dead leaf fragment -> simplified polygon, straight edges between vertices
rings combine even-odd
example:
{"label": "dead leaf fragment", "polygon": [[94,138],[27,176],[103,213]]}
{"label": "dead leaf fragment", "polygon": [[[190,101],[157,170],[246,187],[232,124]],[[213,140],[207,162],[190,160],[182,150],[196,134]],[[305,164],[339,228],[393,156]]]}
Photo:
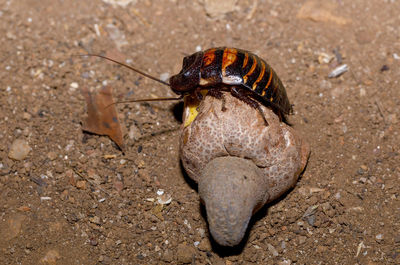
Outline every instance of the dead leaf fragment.
{"label": "dead leaf fragment", "polygon": [[24,212],[27,212],[31,210],[32,209],[28,206],[23,205],[23,206],[18,207],[17,210]]}
{"label": "dead leaf fragment", "polygon": [[89,132],[100,135],[106,135],[110,137],[123,151],[124,147],[122,130],[120,125],[115,107],[115,105],[110,105],[113,103],[112,92],[112,87],[106,86],[98,91],[90,92],[86,87],[81,89],[84,96],[87,104],[87,111],[88,115],[83,125],[83,130]]}

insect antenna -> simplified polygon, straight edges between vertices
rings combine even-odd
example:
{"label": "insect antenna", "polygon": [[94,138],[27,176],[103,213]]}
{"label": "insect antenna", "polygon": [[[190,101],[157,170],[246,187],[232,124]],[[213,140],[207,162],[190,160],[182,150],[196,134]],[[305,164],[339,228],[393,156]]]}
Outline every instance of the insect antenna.
{"label": "insect antenna", "polygon": [[102,58],[108,60],[125,67],[138,73],[142,75],[160,83],[167,86],[170,86],[170,84],[157,78],[150,75],[138,69],[126,64],[113,59],[102,55],[94,54],[84,54],[80,55],[76,55],[79,56],[83,57],[87,56],[96,57]]}
{"label": "insect antenna", "polygon": [[179,96],[181,97],[172,98],[170,97],[160,98],[156,98],[138,99],[128,100],[124,101],[120,101],[114,102],[106,106],[105,108],[107,108],[113,105],[123,103],[143,102],[160,101],[166,101],[179,100],[183,98],[183,96]]}
{"label": "insect antenna", "polygon": [[[170,86],[170,84],[157,78],[150,75],[136,68],[108,57],[102,55],[94,54],[83,54],[81,55],[75,55],[77,56],[84,57],[86,56],[97,57],[108,60],[115,63],[125,67],[138,73],[142,75],[160,83],[167,86]],[[179,97],[170,98],[172,97],[155,98],[135,99],[131,100],[121,101],[114,102],[106,106],[105,108],[107,108],[113,105],[123,103],[143,102],[160,101],[166,101],[179,100],[183,98],[183,95]]]}

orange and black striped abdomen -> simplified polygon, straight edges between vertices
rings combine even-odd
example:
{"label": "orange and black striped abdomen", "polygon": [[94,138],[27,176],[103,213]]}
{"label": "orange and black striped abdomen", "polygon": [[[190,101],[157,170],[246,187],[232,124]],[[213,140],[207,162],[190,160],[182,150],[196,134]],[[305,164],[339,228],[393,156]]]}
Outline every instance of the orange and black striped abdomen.
{"label": "orange and black striped abdomen", "polygon": [[278,108],[286,114],[290,113],[292,109],[286,94],[285,88],[274,70],[262,59],[253,53],[243,50],[232,48],[220,47],[222,48],[214,48],[204,51],[200,85],[203,86],[214,86],[219,84],[234,85],[241,86],[250,91],[254,92],[254,96],[263,100]]}
{"label": "orange and black striped abdomen", "polygon": [[203,63],[200,70],[200,76],[201,78],[200,85],[204,85],[207,86],[221,84],[222,82],[222,77],[221,68],[223,56],[223,50],[218,48],[213,48],[215,49],[210,49],[205,51],[203,57]]}

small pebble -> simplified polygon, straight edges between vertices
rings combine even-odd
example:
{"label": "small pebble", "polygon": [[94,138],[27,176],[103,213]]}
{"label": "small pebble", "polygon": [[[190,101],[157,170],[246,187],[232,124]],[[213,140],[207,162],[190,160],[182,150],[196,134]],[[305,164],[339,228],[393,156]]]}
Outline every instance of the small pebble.
{"label": "small pebble", "polygon": [[310,215],[312,216],[307,216],[306,219],[307,223],[311,226],[314,226],[315,224],[315,219],[316,219],[315,215]]}
{"label": "small pebble", "polygon": [[28,224],[26,216],[22,214],[15,214],[13,215],[8,217],[2,225],[4,225],[4,229],[1,229],[2,233],[2,239],[6,242],[18,236],[21,232],[24,226],[24,224]]}
{"label": "small pebble", "polygon": [[28,120],[29,121],[32,117],[32,115],[30,113],[26,112],[23,113],[23,118],[24,120]]}
{"label": "small pebble", "polygon": [[86,188],[86,181],[82,180],[76,182],[76,186],[78,189],[85,190]]}
{"label": "small pebble", "polygon": [[277,257],[279,254],[275,248],[275,247],[268,243],[267,245],[268,249],[274,257]]}
{"label": "small pebble", "polygon": [[170,74],[166,72],[167,73],[162,73],[160,76],[160,80],[164,81],[164,82],[168,81]]}
{"label": "small pebble", "polygon": [[98,245],[98,241],[97,240],[92,238],[92,239],[89,240],[90,245],[93,246],[97,246]]}
{"label": "small pebble", "polygon": [[171,263],[173,260],[173,254],[171,250],[167,249],[162,256],[162,260],[166,262]]}
{"label": "small pebble", "polygon": [[78,87],[79,89],[79,84],[76,82],[72,82],[70,85],[70,90],[75,91]]}
{"label": "small pebble", "polygon": [[196,229],[198,230],[199,235],[203,238],[205,235],[205,229],[201,228]]}
{"label": "small pebble", "polygon": [[219,1],[213,0],[205,0],[204,2],[205,8],[207,15],[214,18],[216,17],[220,17],[226,14],[235,10],[237,2],[237,0],[217,0]]}
{"label": "small pebble", "polygon": [[60,259],[60,255],[58,251],[56,250],[49,250],[46,254],[41,260],[41,263],[44,264],[56,265],[57,264],[57,260]]}
{"label": "small pebble", "polygon": [[128,135],[130,139],[136,141],[140,138],[141,134],[140,129],[134,124],[132,124],[129,128],[129,130]]}
{"label": "small pebble", "polygon": [[360,88],[360,95],[361,97],[366,96],[366,90],[364,88]]}
{"label": "small pebble", "polygon": [[55,160],[57,157],[57,153],[52,151],[48,153],[47,156],[51,161]]}
{"label": "small pebble", "polygon": [[192,247],[184,243],[180,244],[179,244],[176,251],[176,258],[178,263],[180,263],[187,264],[192,262],[193,257],[195,254],[195,249]]}
{"label": "small pebble", "polygon": [[380,70],[381,72],[388,71],[390,69],[388,65],[383,65]]}
{"label": "small pebble", "polygon": [[12,159],[20,161],[21,160],[25,159],[29,153],[31,149],[27,141],[23,139],[16,139],[12,144],[9,151],[8,157]]}
{"label": "small pebble", "polygon": [[198,246],[199,250],[203,251],[204,252],[211,251],[212,247],[211,248],[211,244],[208,238],[203,238]]}
{"label": "small pebble", "polygon": [[349,70],[349,68],[347,64],[342,64],[344,65],[341,65],[337,67],[329,73],[328,77],[331,78],[335,78],[340,76]]}
{"label": "small pebble", "polygon": [[124,189],[124,184],[122,180],[117,178],[114,181],[113,185],[115,190],[119,193]]}
{"label": "small pebble", "polygon": [[99,217],[97,216],[95,216],[90,218],[89,217],[89,221],[92,223],[99,225],[101,224],[101,221]]}
{"label": "small pebble", "polygon": [[[157,195],[157,202],[162,205],[167,205],[171,203],[172,199],[172,198],[169,194],[165,193],[164,192],[163,190],[159,190],[158,192],[157,190],[158,197]],[[161,192],[163,193],[159,192],[159,191],[163,191]]]}
{"label": "small pebble", "polygon": [[318,60],[319,64],[327,64],[331,62],[333,60],[334,56],[334,55],[329,54],[322,52],[318,54]]}

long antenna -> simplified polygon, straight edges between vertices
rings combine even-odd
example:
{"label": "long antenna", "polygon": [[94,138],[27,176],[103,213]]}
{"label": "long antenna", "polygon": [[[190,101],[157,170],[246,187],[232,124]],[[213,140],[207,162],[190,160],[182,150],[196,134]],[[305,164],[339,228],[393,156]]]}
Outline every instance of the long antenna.
{"label": "long antenna", "polygon": [[[104,56],[96,54],[85,54],[81,55],[76,55],[79,56],[83,56],[81,57],[88,56],[97,57],[105,59],[113,62],[125,67],[134,71],[138,73],[151,79],[167,86],[170,86],[170,84],[157,78],[150,75],[138,69],[131,66],[115,60],[111,58]],[[137,101],[133,101],[131,102],[135,102]]]}
{"label": "long antenna", "polygon": [[114,102],[106,106],[105,108],[107,108],[113,105],[123,103],[141,102],[161,101],[166,101],[179,100],[183,98],[183,96],[179,96],[181,97],[171,98],[167,97],[163,98],[154,98],[140,99],[128,100],[124,101],[120,101]]}

